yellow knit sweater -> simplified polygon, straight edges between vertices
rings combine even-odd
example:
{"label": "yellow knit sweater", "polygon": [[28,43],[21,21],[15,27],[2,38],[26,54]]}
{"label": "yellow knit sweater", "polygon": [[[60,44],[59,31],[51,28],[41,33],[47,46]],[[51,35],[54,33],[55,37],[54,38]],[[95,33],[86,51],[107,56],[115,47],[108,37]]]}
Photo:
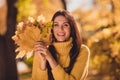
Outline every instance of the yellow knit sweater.
{"label": "yellow knit sweater", "polygon": [[[52,71],[53,76],[55,80],[85,80],[86,77],[88,72],[88,68],[89,62],[90,52],[87,46],[83,45],[81,47],[81,51],[77,58],[77,59],[70,74],[70,75],[65,72],[63,68],[66,67],[68,67],[70,61],[69,52],[72,46],[72,39],[70,39],[70,40],[66,42],[62,42],[54,43],[53,44],[56,49],[58,53],[58,64]],[[32,80],[48,80],[47,69],[43,71],[43,70],[40,69],[40,59],[36,54],[34,57],[33,65],[32,76]]]}

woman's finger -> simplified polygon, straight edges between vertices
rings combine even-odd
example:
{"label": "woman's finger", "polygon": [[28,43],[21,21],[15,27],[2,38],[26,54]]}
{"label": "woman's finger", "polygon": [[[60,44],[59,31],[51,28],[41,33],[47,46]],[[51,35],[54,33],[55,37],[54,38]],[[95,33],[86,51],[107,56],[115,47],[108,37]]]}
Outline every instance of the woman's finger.
{"label": "woman's finger", "polygon": [[38,54],[42,60],[46,60],[45,56],[41,53]]}
{"label": "woman's finger", "polygon": [[43,51],[39,50],[35,50],[34,53],[38,55],[42,60],[45,60],[46,59],[44,53],[43,55]]}
{"label": "woman's finger", "polygon": [[47,49],[45,48],[38,47],[33,50],[36,52],[37,52],[41,53],[45,55],[47,55]]}
{"label": "woman's finger", "polygon": [[39,44],[40,45],[46,46],[44,42],[38,41],[34,44],[37,45]]}
{"label": "woman's finger", "polygon": [[47,49],[47,46],[39,44],[37,44],[33,47],[36,48],[42,48]]}

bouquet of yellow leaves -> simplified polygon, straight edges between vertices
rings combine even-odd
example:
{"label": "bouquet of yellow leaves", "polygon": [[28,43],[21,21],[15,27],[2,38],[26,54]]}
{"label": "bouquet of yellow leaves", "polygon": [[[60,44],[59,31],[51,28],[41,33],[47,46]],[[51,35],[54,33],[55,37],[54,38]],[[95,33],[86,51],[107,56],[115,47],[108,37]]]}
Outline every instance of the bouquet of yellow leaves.
{"label": "bouquet of yellow leaves", "polygon": [[45,23],[45,19],[43,15],[41,15],[36,18],[38,19],[34,19],[33,17],[28,17],[28,20],[25,22],[19,22],[17,26],[17,28],[15,32],[15,34],[16,35],[12,36],[12,39],[16,42],[14,43],[18,46],[16,50],[14,51],[19,53],[17,54],[16,58],[18,59],[19,58],[23,58],[25,55],[28,59],[29,58],[33,55],[34,47],[36,41],[43,41],[43,42],[47,44],[45,45],[50,45],[50,44],[52,40],[51,35],[52,23],[53,25],[52,21],[48,22]]}

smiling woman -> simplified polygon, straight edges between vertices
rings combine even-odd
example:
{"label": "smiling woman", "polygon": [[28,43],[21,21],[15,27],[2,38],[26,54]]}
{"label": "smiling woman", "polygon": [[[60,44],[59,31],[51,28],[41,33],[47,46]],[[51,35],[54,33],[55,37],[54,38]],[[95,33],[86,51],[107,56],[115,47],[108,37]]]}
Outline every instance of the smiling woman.
{"label": "smiling woman", "polygon": [[89,59],[90,55],[88,47],[83,44],[82,45],[82,40],[75,21],[72,15],[68,11],[64,10],[58,10],[54,15],[52,19],[53,23],[52,34],[52,43],[48,48],[44,43],[40,41],[41,42],[36,42],[35,47],[34,54],[35,54],[33,63],[32,80],[85,80],[88,72]]}
{"label": "smiling woman", "polygon": [[53,30],[54,36],[55,36],[57,41],[67,41],[69,39],[70,33],[70,29],[71,31],[70,26],[67,19],[63,16],[59,16],[57,17],[56,17],[54,21]]}

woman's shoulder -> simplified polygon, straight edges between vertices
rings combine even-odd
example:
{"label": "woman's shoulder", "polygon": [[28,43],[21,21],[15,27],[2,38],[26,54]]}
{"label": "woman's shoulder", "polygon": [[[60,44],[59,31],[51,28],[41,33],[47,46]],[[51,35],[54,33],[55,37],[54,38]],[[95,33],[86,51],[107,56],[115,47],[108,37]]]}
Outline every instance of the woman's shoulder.
{"label": "woman's shoulder", "polygon": [[81,61],[85,63],[87,63],[85,62],[89,63],[90,57],[90,51],[87,45],[83,44],[82,43],[80,50],[80,52],[77,58],[77,59],[80,63]]}
{"label": "woman's shoulder", "polygon": [[90,50],[88,46],[84,44],[81,45],[81,50],[86,50],[89,54],[90,52]]}
{"label": "woman's shoulder", "polygon": [[90,56],[90,50],[88,46],[84,44],[81,45],[80,54],[83,55],[81,54],[88,56]]}

